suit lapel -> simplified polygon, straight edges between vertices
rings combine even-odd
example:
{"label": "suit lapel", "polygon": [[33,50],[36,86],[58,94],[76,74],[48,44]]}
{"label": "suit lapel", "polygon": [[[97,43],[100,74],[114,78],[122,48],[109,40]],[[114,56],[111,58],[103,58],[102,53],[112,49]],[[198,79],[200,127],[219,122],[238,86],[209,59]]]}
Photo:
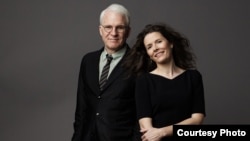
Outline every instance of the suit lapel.
{"label": "suit lapel", "polygon": [[120,64],[121,63],[120,61],[111,73],[109,79],[108,79],[106,84],[104,85],[103,90],[105,90],[111,83],[112,85],[112,83],[116,78],[117,80],[117,76],[118,78],[121,74],[123,72]]}
{"label": "suit lapel", "polygon": [[92,57],[90,61],[91,64],[89,70],[91,73],[92,74],[90,80],[89,78],[90,85],[89,85],[94,93],[98,95],[99,95],[100,91],[99,84],[99,65],[100,55],[103,49],[100,50],[93,55],[93,59]]}
{"label": "suit lapel", "polygon": [[113,82],[116,78],[117,80],[117,76],[118,78],[123,72],[124,71],[121,65],[122,65],[122,63],[125,57],[128,52],[129,48],[130,49],[127,45],[126,47],[127,49],[125,55],[123,57],[111,73],[108,80],[107,81],[107,82],[103,88],[103,91],[105,91],[105,89],[109,87]]}

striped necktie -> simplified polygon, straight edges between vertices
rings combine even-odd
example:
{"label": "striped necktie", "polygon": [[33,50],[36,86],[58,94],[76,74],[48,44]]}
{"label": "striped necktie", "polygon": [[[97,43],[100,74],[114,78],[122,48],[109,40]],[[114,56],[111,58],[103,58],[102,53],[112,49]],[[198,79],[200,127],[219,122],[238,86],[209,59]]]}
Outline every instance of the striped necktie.
{"label": "striped necktie", "polygon": [[108,74],[109,72],[110,64],[113,58],[111,55],[108,54],[106,55],[107,61],[104,67],[103,68],[101,76],[99,83],[100,86],[100,90],[102,90],[104,85],[105,85],[105,84],[107,80]]}

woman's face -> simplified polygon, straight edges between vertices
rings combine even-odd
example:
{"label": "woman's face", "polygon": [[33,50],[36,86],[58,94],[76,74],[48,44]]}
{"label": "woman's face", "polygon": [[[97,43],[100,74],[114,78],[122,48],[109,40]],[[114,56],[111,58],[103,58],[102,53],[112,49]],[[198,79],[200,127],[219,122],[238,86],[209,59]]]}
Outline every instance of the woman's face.
{"label": "woman's face", "polygon": [[150,59],[157,63],[158,64],[168,63],[172,58],[172,49],[173,45],[159,32],[152,32],[147,34],[144,39],[144,45],[146,49],[148,56],[149,54]]}

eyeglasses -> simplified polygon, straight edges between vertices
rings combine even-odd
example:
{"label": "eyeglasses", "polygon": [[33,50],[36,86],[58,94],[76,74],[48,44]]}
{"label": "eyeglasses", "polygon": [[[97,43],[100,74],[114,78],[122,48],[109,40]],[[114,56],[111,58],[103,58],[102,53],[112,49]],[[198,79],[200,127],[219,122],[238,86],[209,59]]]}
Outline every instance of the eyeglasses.
{"label": "eyeglasses", "polygon": [[110,25],[106,25],[106,26],[101,25],[107,33],[110,33],[113,29],[114,28],[117,32],[121,33],[125,31],[128,27],[126,26],[121,25],[119,26],[114,27]]}

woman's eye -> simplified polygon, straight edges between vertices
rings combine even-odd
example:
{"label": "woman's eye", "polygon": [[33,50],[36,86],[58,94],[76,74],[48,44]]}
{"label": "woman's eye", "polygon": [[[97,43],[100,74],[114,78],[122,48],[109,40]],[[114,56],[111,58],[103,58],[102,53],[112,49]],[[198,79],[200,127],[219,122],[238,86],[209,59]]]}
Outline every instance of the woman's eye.
{"label": "woman's eye", "polygon": [[157,43],[161,43],[163,41],[159,40],[158,39]]}

